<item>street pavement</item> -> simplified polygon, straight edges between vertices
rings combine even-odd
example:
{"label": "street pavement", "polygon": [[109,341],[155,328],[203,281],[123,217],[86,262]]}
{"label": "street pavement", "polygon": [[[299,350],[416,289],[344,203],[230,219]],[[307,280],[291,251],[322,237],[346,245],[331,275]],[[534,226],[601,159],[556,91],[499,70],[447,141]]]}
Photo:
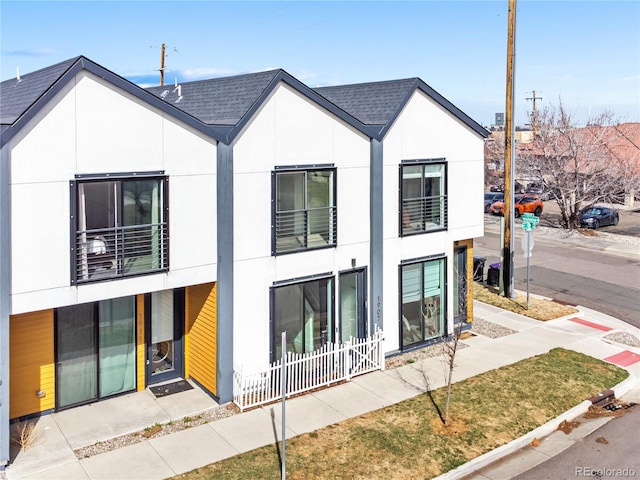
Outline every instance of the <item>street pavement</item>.
{"label": "street pavement", "polygon": [[[1,475],[9,480],[28,479],[110,479],[165,479],[262,446],[279,442],[282,429],[280,404],[268,405],[165,436],[149,438],[139,443],[85,458],[76,458],[75,449],[149,427],[196,415],[219,405],[196,386],[191,390],[157,398],[148,390],[41,417],[35,426],[39,441],[27,450],[13,452],[11,463]],[[474,302],[474,316],[510,329],[516,333],[494,339],[477,334],[463,340],[467,347],[456,352],[455,382],[546,352],[555,347],[571,349],[620,366],[629,372],[629,378],[613,389],[617,398],[640,398],[640,349],[611,340],[613,333],[625,333],[640,340],[640,330],[605,314],[578,306],[579,312],[572,316],[541,322],[485,304]],[[425,393],[425,372],[431,388],[441,388],[444,384],[440,358],[428,358],[419,362],[355,377],[349,382],[290,399],[286,403],[286,434],[288,439]],[[510,478],[553,456],[579,437],[588,435],[599,423],[585,425],[568,438],[558,440],[557,428],[560,422],[578,417],[588,410],[590,402],[586,400],[564,414],[518,439],[443,475],[441,479],[473,478],[482,479]],[[524,451],[534,438],[541,439],[540,447],[528,455]],[[500,461],[518,452],[512,461]]]}

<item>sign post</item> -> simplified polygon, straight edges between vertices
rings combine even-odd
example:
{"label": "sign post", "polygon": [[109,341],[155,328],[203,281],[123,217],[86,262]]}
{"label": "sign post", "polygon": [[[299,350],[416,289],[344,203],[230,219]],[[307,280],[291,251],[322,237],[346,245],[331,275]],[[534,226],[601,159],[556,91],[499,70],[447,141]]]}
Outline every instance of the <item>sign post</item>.
{"label": "sign post", "polygon": [[525,236],[522,237],[522,247],[524,252],[524,256],[527,260],[527,276],[526,309],[529,310],[529,290],[530,268],[530,259],[534,244],[533,230],[539,222],[539,218],[532,214],[524,213],[522,216],[522,227],[525,232]]}
{"label": "sign post", "polygon": [[281,382],[282,404],[282,448],[281,471],[281,480],[286,480],[286,410],[285,406],[286,392],[286,358],[287,354],[286,347],[286,331],[283,331],[281,335]]}

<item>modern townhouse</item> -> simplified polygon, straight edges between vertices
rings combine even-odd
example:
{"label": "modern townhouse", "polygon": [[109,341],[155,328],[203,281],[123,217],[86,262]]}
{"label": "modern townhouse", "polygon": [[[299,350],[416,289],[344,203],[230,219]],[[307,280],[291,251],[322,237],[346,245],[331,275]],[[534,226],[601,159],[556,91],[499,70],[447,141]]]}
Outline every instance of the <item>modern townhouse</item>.
{"label": "modern townhouse", "polygon": [[376,147],[372,163],[376,182],[372,196],[373,209],[372,257],[383,259],[382,272],[376,272],[385,298],[375,296],[376,314],[383,318],[387,354],[404,351],[432,343],[453,332],[455,322],[464,322],[461,328],[467,328],[472,316],[471,294],[473,258],[473,238],[483,236],[483,214],[480,199],[483,194],[483,148],[488,132],[419,78],[320,88],[315,90],[357,118],[373,131]]}
{"label": "modern townhouse", "polygon": [[142,89],[85,58],[81,57],[2,83],[2,163],[0,240],[1,350],[1,386],[2,440],[7,437],[9,420],[100,400],[178,377],[189,377],[222,403],[232,400],[237,371],[263,372],[281,355],[280,334],[286,331],[288,352],[303,354],[382,330],[386,355],[428,345],[451,333],[456,322],[471,320],[472,239],[483,235],[483,214],[480,201],[483,190],[483,140],[489,133],[419,79],[311,89],[282,70]]}
{"label": "modern townhouse", "polygon": [[216,364],[215,290],[217,270],[216,190],[217,142],[215,133],[199,121],[82,56],[77,58],[1,83],[0,268],[0,393],[2,462],[7,463],[9,452],[9,420],[63,409],[138,390],[170,378],[189,376],[215,394]]}

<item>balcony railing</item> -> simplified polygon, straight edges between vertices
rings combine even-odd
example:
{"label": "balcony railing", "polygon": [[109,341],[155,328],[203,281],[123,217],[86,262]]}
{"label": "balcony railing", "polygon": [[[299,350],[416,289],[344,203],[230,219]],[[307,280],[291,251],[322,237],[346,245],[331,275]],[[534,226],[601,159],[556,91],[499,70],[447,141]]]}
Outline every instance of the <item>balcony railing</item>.
{"label": "balcony railing", "polygon": [[442,230],[447,228],[447,211],[448,201],[446,196],[433,196],[402,200],[402,211],[401,215],[402,225],[402,234],[407,235],[434,230]]}
{"label": "balcony railing", "polygon": [[77,283],[82,283],[166,271],[168,267],[168,239],[166,223],[151,224],[80,231],[76,232],[75,267],[75,279]]}
{"label": "balcony railing", "polygon": [[304,210],[277,212],[275,220],[275,253],[289,252],[330,246],[336,244],[336,207],[323,207]]}

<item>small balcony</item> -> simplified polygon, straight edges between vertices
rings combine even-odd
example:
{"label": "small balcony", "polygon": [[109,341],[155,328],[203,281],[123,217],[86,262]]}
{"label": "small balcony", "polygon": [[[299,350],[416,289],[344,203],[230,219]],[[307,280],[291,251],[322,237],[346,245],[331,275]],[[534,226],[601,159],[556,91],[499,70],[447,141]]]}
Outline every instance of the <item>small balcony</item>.
{"label": "small balcony", "polygon": [[402,200],[402,235],[408,235],[429,232],[427,231],[444,230],[447,228],[447,208],[448,204],[447,197],[443,195]]}
{"label": "small balcony", "polygon": [[132,276],[156,273],[168,270],[168,236],[166,223],[151,224],[80,231],[76,232],[75,247],[75,267],[72,282],[78,284]]}
{"label": "small balcony", "polygon": [[276,213],[275,222],[275,254],[282,253],[288,253],[298,251],[332,246],[336,244],[336,207],[323,207],[304,210],[285,211]]}

